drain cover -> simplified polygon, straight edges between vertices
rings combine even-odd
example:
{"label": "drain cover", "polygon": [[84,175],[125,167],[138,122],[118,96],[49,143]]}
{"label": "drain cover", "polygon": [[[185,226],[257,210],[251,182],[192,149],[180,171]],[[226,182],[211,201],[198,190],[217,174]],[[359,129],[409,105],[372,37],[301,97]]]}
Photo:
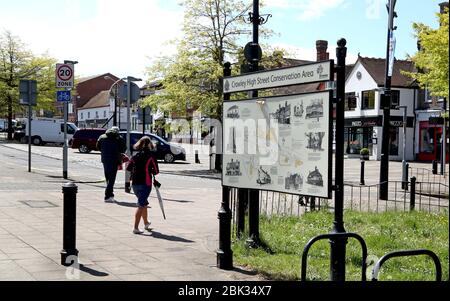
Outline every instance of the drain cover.
{"label": "drain cover", "polygon": [[32,208],[53,208],[58,207],[58,206],[48,201],[22,201],[20,202]]}

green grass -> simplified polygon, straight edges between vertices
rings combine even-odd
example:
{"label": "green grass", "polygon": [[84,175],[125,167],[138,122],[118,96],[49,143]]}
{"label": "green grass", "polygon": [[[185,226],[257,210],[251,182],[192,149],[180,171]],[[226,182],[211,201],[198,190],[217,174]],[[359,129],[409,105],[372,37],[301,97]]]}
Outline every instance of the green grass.
{"label": "green grass", "polygon": [[[390,212],[378,214],[370,213],[346,212],[344,217],[346,231],[356,233],[362,236],[367,244],[370,262],[368,270],[369,276],[377,260],[389,252],[401,250],[429,249],[437,254],[441,261],[443,272],[443,280],[449,280],[449,226],[448,213],[434,214],[419,212],[406,213]],[[262,275],[271,280],[300,280],[300,263],[303,250],[309,240],[318,235],[330,233],[333,219],[333,215],[327,212],[308,213],[301,218],[281,217],[271,218],[261,217],[260,230],[261,240],[264,246],[258,249],[248,249],[245,244],[245,240],[234,242],[233,247],[235,265],[246,267]],[[424,256],[417,257],[392,259],[383,265],[379,278],[380,281],[435,281],[435,269],[433,261],[429,258]],[[326,240],[314,245],[310,251],[308,262],[308,279],[315,281],[328,281],[330,268],[330,243]],[[361,281],[361,257],[362,253],[360,245],[356,240],[350,238],[347,248],[347,272],[346,277],[348,281]]]}

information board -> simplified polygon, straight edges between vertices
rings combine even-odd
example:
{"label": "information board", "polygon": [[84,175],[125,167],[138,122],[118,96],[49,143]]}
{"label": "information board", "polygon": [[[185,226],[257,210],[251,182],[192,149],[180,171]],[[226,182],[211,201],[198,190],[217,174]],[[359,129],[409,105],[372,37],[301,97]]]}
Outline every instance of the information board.
{"label": "information board", "polygon": [[331,198],[332,173],[332,91],[260,99],[256,100],[230,101],[224,103],[224,142],[223,146],[224,152],[223,185],[230,187],[265,190],[293,194],[323,198]]}

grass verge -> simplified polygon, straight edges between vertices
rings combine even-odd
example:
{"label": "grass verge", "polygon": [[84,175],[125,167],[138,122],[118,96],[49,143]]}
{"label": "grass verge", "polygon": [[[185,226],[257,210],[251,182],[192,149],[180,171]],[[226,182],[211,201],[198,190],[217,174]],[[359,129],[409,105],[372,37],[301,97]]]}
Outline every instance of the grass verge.
{"label": "grass verge", "polygon": [[[428,249],[436,253],[441,261],[443,272],[443,280],[449,281],[449,222],[448,213],[434,214],[421,212],[401,213],[396,212],[378,213],[345,212],[345,227],[347,232],[353,232],[362,236],[368,245],[369,261],[368,275],[372,272],[373,265],[383,256],[387,253],[400,250]],[[263,246],[257,249],[248,249],[245,244],[245,240],[235,241],[233,245],[234,259],[235,264],[248,268],[262,275],[271,280],[282,280],[296,281],[300,279],[300,261],[303,250],[309,240],[318,235],[329,233],[331,228],[333,217],[331,213],[323,211],[304,215],[300,218],[290,217],[261,217],[260,227],[261,239]],[[435,269],[433,261],[429,258],[424,256],[392,259],[382,266],[379,281],[435,281]],[[328,281],[330,268],[330,245],[327,240],[315,244],[309,253],[308,266],[308,279],[315,281]],[[361,281],[362,252],[359,243],[351,238],[347,246],[347,272],[346,276],[348,281]]]}

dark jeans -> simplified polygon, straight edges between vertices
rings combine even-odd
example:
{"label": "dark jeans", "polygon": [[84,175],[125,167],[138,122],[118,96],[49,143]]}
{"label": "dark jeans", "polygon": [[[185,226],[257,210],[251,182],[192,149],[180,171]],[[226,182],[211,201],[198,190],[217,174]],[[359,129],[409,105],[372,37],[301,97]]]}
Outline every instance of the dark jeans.
{"label": "dark jeans", "polygon": [[105,176],[107,185],[105,193],[105,200],[110,199],[108,198],[114,197],[114,187],[118,170],[118,165],[116,164],[103,163]]}

